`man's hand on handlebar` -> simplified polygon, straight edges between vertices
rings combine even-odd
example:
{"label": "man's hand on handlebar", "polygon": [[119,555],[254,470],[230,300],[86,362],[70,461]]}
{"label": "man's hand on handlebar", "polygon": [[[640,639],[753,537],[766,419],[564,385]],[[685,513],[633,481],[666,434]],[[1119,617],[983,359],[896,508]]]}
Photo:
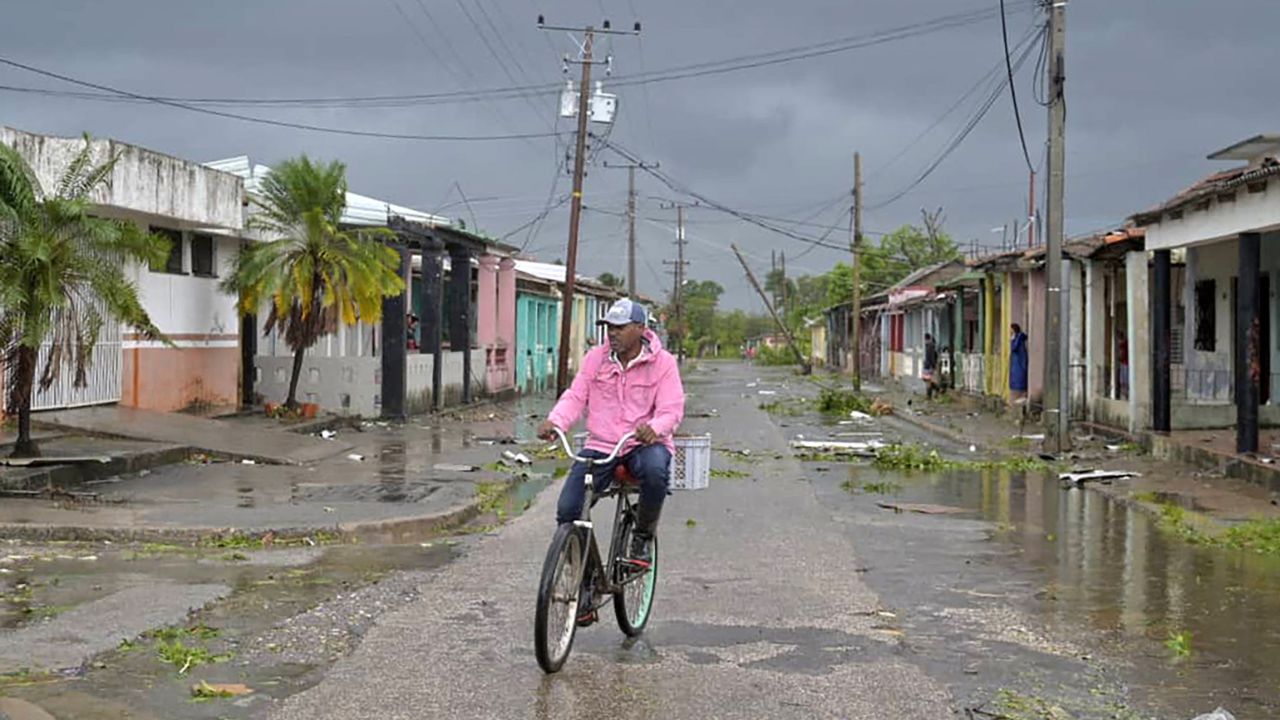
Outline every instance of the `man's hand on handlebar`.
{"label": "man's hand on handlebar", "polygon": [[551,441],[556,439],[556,425],[550,420],[544,420],[537,429],[537,437],[545,441]]}
{"label": "man's hand on handlebar", "polygon": [[651,445],[659,442],[661,437],[647,424],[640,424],[635,431],[635,436],[638,441],[645,445]]}

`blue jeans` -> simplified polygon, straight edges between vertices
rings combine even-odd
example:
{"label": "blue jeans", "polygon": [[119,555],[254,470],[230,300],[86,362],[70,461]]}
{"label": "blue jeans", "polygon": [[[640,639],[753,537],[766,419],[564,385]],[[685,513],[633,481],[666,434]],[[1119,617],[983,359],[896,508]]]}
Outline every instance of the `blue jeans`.
{"label": "blue jeans", "polygon": [[[643,505],[660,509],[668,493],[671,453],[664,445],[656,444],[636,448],[624,456],[604,465],[591,465],[590,469],[597,492],[605,490],[613,480],[614,470],[618,463],[623,463],[634,478],[640,482],[640,498]],[[562,488],[557,507],[557,523],[573,522],[581,517],[586,494],[584,479],[589,467],[586,463],[574,463]],[[584,450],[580,455],[597,459],[607,457],[607,453],[593,450]]]}

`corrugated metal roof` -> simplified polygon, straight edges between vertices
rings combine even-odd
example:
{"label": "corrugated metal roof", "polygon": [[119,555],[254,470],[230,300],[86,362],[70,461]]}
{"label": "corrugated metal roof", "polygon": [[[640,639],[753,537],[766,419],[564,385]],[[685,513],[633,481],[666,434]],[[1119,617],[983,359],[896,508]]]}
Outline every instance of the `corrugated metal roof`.
{"label": "corrugated metal roof", "polygon": [[[340,221],[345,225],[375,227],[387,225],[389,215],[394,214],[411,221],[436,226],[452,226],[451,219],[348,191],[346,195],[346,206]],[[239,156],[205,163],[206,167],[236,175],[245,179],[245,190],[253,195],[260,192],[261,182],[270,172],[269,166],[253,164],[248,156]]]}

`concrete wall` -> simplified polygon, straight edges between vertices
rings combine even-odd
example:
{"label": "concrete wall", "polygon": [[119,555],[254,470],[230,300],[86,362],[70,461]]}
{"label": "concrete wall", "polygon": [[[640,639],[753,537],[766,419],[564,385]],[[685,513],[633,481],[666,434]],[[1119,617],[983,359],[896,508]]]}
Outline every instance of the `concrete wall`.
{"label": "concrete wall", "polygon": [[1264,192],[1251,194],[1245,187],[1235,189],[1233,201],[1222,202],[1215,198],[1205,210],[1184,209],[1183,218],[1175,220],[1166,215],[1160,222],[1150,224],[1146,229],[1146,246],[1148,250],[1171,249],[1230,238],[1242,232],[1257,231],[1273,231],[1280,228],[1280,181],[1271,177]]}
{"label": "concrete wall", "polygon": [[[198,164],[160,153],[108,139],[94,139],[91,144],[93,162],[98,165],[112,157],[119,157],[109,181],[94,192],[91,198],[98,206],[176,220],[182,228],[211,227],[238,229],[243,226],[243,181],[237,176],[213,170]],[[18,150],[32,167],[42,186],[49,191],[53,191],[63,172],[84,146],[83,139],[38,135],[0,126],[0,141]]]}
{"label": "concrete wall", "polygon": [[1127,317],[1127,335],[1130,340],[1128,360],[1129,380],[1129,419],[1128,428],[1131,433],[1151,427],[1151,376],[1152,356],[1150,350],[1151,331],[1150,326],[1151,315],[1148,259],[1147,252],[1129,252],[1125,257]]}
{"label": "concrete wall", "polygon": [[[308,353],[300,376],[297,395],[299,402],[318,403],[324,410],[339,414],[375,417],[381,414],[381,358],[372,356],[332,357]],[[286,398],[292,365],[292,357],[259,355],[256,359],[257,373],[256,390],[269,402],[281,403]]]}

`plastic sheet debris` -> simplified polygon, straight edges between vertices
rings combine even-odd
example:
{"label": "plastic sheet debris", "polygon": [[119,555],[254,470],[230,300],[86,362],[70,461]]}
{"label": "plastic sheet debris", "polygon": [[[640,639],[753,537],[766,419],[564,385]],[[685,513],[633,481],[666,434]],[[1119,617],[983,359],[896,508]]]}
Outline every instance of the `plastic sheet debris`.
{"label": "plastic sheet debris", "polygon": [[338,433],[333,430],[326,429],[320,431],[319,436],[324,439],[328,440],[332,439],[336,437]]}
{"label": "plastic sheet debris", "polygon": [[434,470],[442,472],[475,472],[479,470],[478,466],[463,464],[456,464],[441,463],[433,465]]}
{"label": "plastic sheet debris", "polygon": [[240,464],[245,465],[255,465],[257,464],[255,460],[249,459],[242,459]]}
{"label": "plastic sheet debris", "polygon": [[345,456],[350,460],[357,462],[362,462],[364,459],[364,455],[356,453],[352,453]]}
{"label": "plastic sheet debris", "polygon": [[1193,720],[1235,720],[1235,716],[1233,715],[1223,707],[1218,707],[1211,713],[1198,716]]}
{"label": "plastic sheet debris", "polygon": [[791,447],[796,450],[837,454],[859,455],[867,457],[875,457],[875,451],[887,445],[877,439],[863,442],[855,441],[818,440],[808,440],[798,439],[791,442]]}
{"label": "plastic sheet debris", "polygon": [[1136,477],[1140,477],[1140,473],[1132,471],[1114,470],[1082,470],[1072,472],[1060,473],[1059,481],[1068,482],[1079,486],[1092,481],[1103,481]]}
{"label": "plastic sheet debris", "polygon": [[532,460],[528,456],[523,453],[515,453],[509,450],[502,453],[503,458],[518,464],[531,464]]}
{"label": "plastic sheet debris", "polygon": [[854,420],[867,421],[872,421],[874,420],[873,416],[867,413],[856,410],[852,410],[849,414],[849,417]]}
{"label": "plastic sheet debris", "polygon": [[919,503],[876,502],[878,507],[896,512],[909,512],[930,515],[953,514],[963,514],[971,511],[962,508],[943,505]]}

